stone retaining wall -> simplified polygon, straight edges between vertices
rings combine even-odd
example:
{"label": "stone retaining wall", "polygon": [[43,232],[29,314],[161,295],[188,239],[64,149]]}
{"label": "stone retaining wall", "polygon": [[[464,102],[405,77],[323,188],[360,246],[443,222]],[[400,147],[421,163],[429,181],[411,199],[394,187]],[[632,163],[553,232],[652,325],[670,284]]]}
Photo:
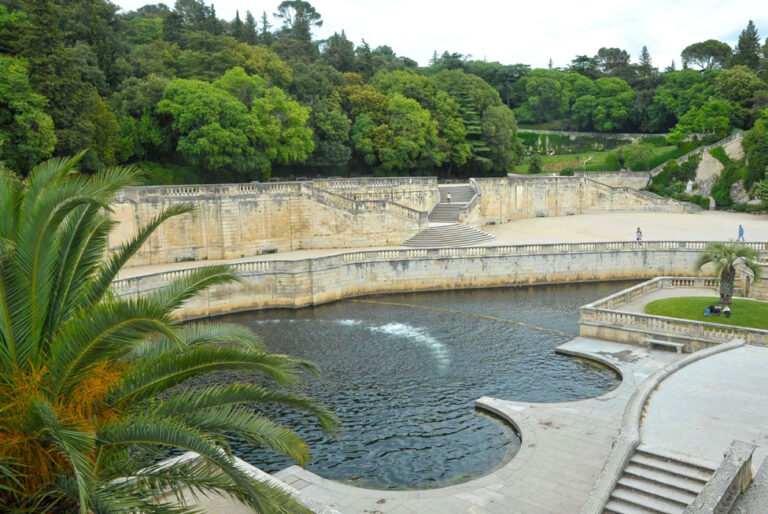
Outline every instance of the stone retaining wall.
{"label": "stone retaining wall", "polygon": [[[455,248],[364,251],[296,261],[266,260],[241,263],[233,266],[243,279],[240,283],[214,288],[188,303],[180,316],[188,319],[256,309],[285,307],[294,308],[320,304],[367,294],[399,292],[526,285],[535,284],[646,278],[661,275],[683,275],[692,273],[694,264],[706,242],[656,242],[644,241]],[[113,285],[115,292],[121,296],[139,295],[150,292],[191,271],[187,269],[118,280]]]}
{"label": "stone retaining wall", "polygon": [[487,178],[473,179],[481,196],[481,209],[483,221],[501,223],[523,218],[569,215],[604,212],[627,211],[669,212],[697,212],[701,210],[698,206],[688,203],[660,197],[654,194],[625,187],[613,187],[582,177],[513,175],[505,178]]}

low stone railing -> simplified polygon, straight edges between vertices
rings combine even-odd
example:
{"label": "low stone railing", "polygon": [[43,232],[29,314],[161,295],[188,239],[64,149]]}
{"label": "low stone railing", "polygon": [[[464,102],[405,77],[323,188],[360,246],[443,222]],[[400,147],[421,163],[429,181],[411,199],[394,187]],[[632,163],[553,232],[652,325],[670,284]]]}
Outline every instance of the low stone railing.
{"label": "low stone railing", "polygon": [[428,213],[425,211],[420,211],[385,199],[379,200],[357,200],[318,188],[308,183],[300,183],[300,192],[310,198],[314,200],[332,207],[348,211],[354,213],[365,211],[388,211],[399,216],[415,221],[419,224],[420,229],[426,227]]}
{"label": "low stone railing", "polygon": [[719,279],[711,277],[659,277],[581,307],[580,312],[580,336],[589,337],[608,338],[622,342],[642,344],[646,338],[662,335],[669,338],[691,342],[693,350],[715,344],[719,344],[738,338],[750,344],[764,345],[768,346],[768,330],[764,330],[668,317],[621,311],[617,307],[657,289],[674,288],[716,288],[719,284]]}
{"label": "low stone railing", "polygon": [[750,484],[752,477],[751,469],[753,452],[756,447],[755,443],[749,443],[733,440],[729,447],[722,462],[699,494],[684,512],[686,514],[728,514],[738,498]]}
{"label": "low stone railing", "polygon": [[371,188],[389,188],[406,185],[410,185],[428,188],[437,188],[437,177],[378,177],[376,178],[351,178],[329,179],[316,179],[312,181],[315,187],[326,189],[348,189]]}

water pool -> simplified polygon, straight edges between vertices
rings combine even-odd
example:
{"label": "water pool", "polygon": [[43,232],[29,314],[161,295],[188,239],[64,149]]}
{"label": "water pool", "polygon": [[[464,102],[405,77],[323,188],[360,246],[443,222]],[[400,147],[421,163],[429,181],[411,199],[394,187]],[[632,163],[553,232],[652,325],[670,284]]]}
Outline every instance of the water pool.
{"label": "water pool", "polygon": [[[301,414],[281,413],[279,417],[293,427],[308,441],[314,459],[307,468],[324,477],[366,487],[403,489],[438,487],[466,481],[494,470],[517,452],[521,440],[507,424],[472,408],[474,400],[482,396],[533,402],[571,401],[600,395],[617,386],[620,380],[614,372],[588,362],[555,354],[554,349],[578,334],[578,307],[630,285],[615,282],[375,296],[298,310],[258,311],[227,316],[218,320],[249,325],[261,335],[270,350],[306,358],[317,364],[323,373],[320,379],[308,378],[305,391],[331,408],[341,419],[344,431],[334,440],[328,439]],[[292,462],[245,444],[236,444],[236,455],[270,473],[282,469]],[[230,380],[235,377],[223,375],[216,380]]]}

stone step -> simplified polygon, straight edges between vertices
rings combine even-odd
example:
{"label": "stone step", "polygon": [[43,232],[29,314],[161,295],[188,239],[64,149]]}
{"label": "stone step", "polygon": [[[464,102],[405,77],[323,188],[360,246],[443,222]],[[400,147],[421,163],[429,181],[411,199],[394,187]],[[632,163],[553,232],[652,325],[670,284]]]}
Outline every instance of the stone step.
{"label": "stone step", "polygon": [[683,465],[697,467],[709,473],[710,475],[714,473],[719,464],[711,461],[683,454],[670,450],[641,443],[637,447],[635,452],[665,460],[675,461]]}
{"label": "stone step", "polygon": [[705,484],[700,481],[682,477],[675,475],[671,475],[667,473],[631,464],[624,470],[624,475],[628,477],[634,477],[660,484],[697,495],[702,489]]}
{"label": "stone step", "polygon": [[404,246],[428,248],[429,247],[437,247],[470,246],[494,240],[494,236],[468,226],[459,224],[453,224],[435,227],[431,227],[415,235],[403,243]]}
{"label": "stone step", "polygon": [[652,513],[653,511],[625,502],[621,500],[612,498],[607,503],[604,510],[604,513],[609,514],[645,514]]}
{"label": "stone step", "polygon": [[636,478],[623,477],[619,479],[618,484],[624,488],[634,490],[646,495],[655,497],[667,501],[679,504],[684,507],[690,505],[697,495],[689,492],[685,492],[668,486]]}
{"label": "stone step", "polygon": [[665,460],[647,455],[636,453],[630,460],[631,463],[644,467],[661,471],[665,473],[690,479],[705,483],[708,481],[712,473],[693,466],[689,466],[675,461]]}
{"label": "stone step", "polygon": [[458,184],[454,185],[441,185],[437,187],[440,194],[441,204],[447,201],[446,195],[450,192],[452,202],[469,202],[475,194],[475,191],[467,184]]}
{"label": "stone step", "polygon": [[621,500],[634,506],[647,509],[652,512],[667,514],[679,514],[683,512],[685,508],[678,504],[663,500],[618,486],[613,492],[611,497]]}

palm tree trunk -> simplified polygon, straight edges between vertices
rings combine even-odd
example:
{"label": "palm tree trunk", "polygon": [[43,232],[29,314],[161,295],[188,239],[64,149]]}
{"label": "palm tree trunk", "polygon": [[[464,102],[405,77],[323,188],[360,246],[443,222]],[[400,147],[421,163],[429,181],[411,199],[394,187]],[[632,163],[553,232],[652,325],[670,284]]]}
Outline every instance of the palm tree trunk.
{"label": "palm tree trunk", "polygon": [[736,272],[734,267],[727,267],[721,272],[720,293],[720,303],[727,304],[731,304],[731,299],[733,294],[735,277]]}

